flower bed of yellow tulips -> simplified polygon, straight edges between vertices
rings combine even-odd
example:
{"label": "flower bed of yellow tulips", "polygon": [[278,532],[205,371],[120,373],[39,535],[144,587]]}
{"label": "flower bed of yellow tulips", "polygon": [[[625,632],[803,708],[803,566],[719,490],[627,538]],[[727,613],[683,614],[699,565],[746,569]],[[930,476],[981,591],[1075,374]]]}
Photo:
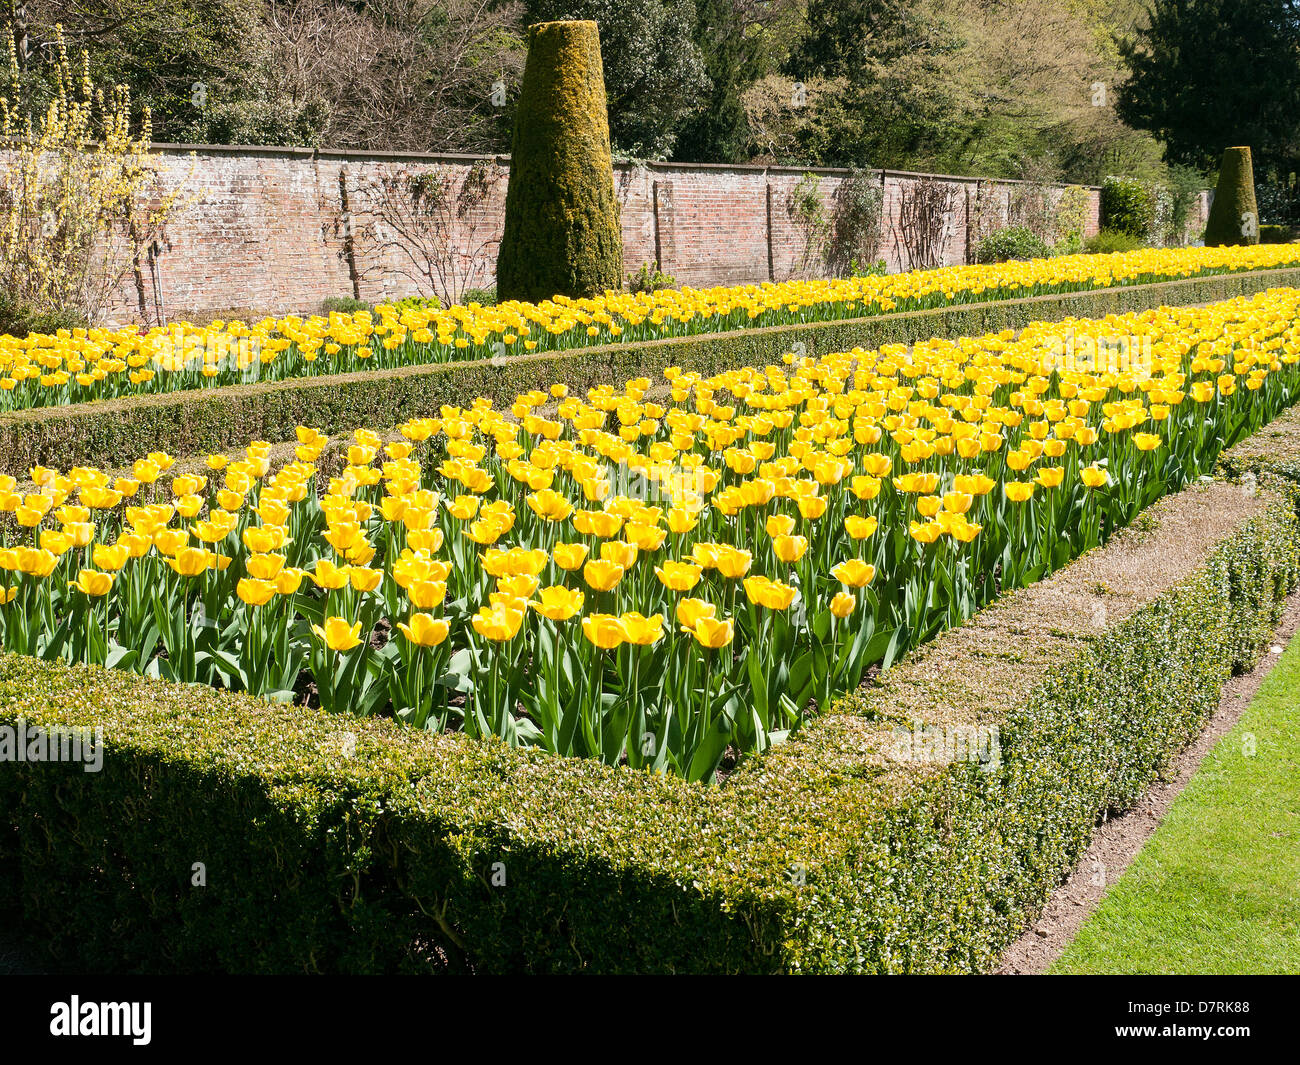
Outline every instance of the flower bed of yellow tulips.
{"label": "flower bed of yellow tulips", "polygon": [[97,399],[471,359],[482,359],[593,345],[715,333],[734,329],[822,322],[981,301],[1080,291],[1300,264],[1300,245],[1262,245],[1253,247],[1164,249],[946,268],[887,276],[663,291],[646,294],[609,293],[595,299],[558,299],[536,305],[516,302],[435,310],[381,306],[375,312],[270,318],[254,323],[216,321],[202,328],[180,323],[143,332],[136,328],[77,330],[21,339],[0,336],[0,411],[63,405]]}
{"label": "flower bed of yellow tulips", "polygon": [[118,478],[94,469],[32,470],[33,492],[0,477],[0,506],[24,531],[0,549],[0,637],[8,651],[129,668],[291,700],[308,686],[326,709],[365,715],[388,712],[416,727],[464,732],[706,780],[729,749],[762,750],[881,663],[965,618],[1006,589],[1027,585],[1105,539],[1153,500],[1209,471],[1223,447],[1253,431],[1300,395],[1300,290],[1284,289],[1207,306],[1032,326],[1023,332],[852,352],[704,377],[670,369],[662,402],[645,379],[570,397],[563,386],[519,397],[508,412],[481,401],[405,423],[391,441],[357,430],[339,477],[317,474],[325,437],[300,427],[295,460],[272,471],[268,443],[207,459],[207,471],[167,477],[171,457],[155,453]]}

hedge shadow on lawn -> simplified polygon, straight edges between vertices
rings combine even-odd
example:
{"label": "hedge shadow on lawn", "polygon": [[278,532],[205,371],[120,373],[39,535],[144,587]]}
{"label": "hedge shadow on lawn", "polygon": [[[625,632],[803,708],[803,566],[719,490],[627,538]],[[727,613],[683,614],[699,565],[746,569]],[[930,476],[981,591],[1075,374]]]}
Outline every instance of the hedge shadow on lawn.
{"label": "hedge shadow on lawn", "polygon": [[0,415],[0,474],[23,476],[35,464],[60,468],[113,464],[160,449],[181,456],[220,451],[256,439],[287,440],[302,423],[332,435],[361,427],[388,428],[411,418],[432,415],[444,404],[463,405],[479,395],[507,404],[518,394],[564,382],[573,390],[660,373],[672,365],[709,374],[743,365],[773,362],[802,343],[809,356],[945,336],[978,335],[1071,316],[1092,318],[1161,306],[1209,302],[1300,284],[1300,267],[1210,275],[1204,277],[842,320],[574,349],[493,360],[426,364],[405,368],[140,396],[54,408],[37,408]]}

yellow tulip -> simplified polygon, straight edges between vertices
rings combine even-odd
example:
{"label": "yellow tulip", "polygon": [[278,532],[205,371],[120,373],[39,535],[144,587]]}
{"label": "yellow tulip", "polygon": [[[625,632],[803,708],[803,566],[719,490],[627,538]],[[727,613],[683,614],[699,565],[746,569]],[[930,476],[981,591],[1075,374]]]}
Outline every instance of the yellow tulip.
{"label": "yellow tulip", "polygon": [[537,577],[527,573],[519,573],[500,578],[497,584],[499,591],[516,599],[528,599],[537,588],[540,582]]}
{"label": "yellow tulip", "polygon": [[716,606],[704,600],[696,598],[684,598],[677,603],[676,614],[677,621],[685,629],[693,629],[701,618],[711,618],[716,616]]}
{"label": "yellow tulip", "polygon": [[849,588],[862,588],[875,577],[875,567],[858,559],[849,559],[832,568],[831,573],[836,579]]}
{"label": "yellow tulip", "polygon": [[716,554],[716,559],[714,564],[721,575],[727,578],[736,579],[743,577],[747,572],[752,562],[752,554],[748,551],[719,545]]}
{"label": "yellow tulip", "polygon": [[521,627],[524,615],[522,610],[513,609],[505,605],[484,606],[471,618],[472,626],[479,635],[494,642],[503,642],[513,639],[518,633]]}
{"label": "yellow tulip", "polygon": [[282,595],[293,595],[298,591],[304,578],[307,574],[305,570],[299,568],[285,567],[277,574],[274,582],[278,593]]}
{"label": "yellow tulip", "polygon": [[1097,488],[1102,487],[1108,484],[1109,478],[1105,469],[1094,466],[1089,466],[1081,469],[1080,474],[1082,480],[1085,485],[1090,488]]}
{"label": "yellow tulip", "polygon": [[415,580],[407,589],[408,596],[413,606],[420,610],[428,610],[441,606],[446,598],[446,584],[442,581]]}
{"label": "yellow tulip", "polygon": [[588,562],[584,567],[583,572],[584,580],[592,589],[603,592],[612,590],[621,580],[624,575],[625,570],[623,566],[607,560],[601,559]]}
{"label": "yellow tulip", "polygon": [[651,645],[662,638],[665,619],[663,615],[655,614],[648,618],[638,613],[630,612],[622,615],[620,620],[627,642],[634,645],[645,646]]}
{"label": "yellow tulip", "polygon": [[717,650],[731,643],[734,635],[734,623],[732,619],[719,620],[712,617],[700,617],[695,626],[687,630],[701,646],[710,649]]}
{"label": "yellow tulip", "polygon": [[538,517],[546,521],[553,522],[565,520],[573,513],[574,507],[566,498],[559,493],[551,489],[531,493],[525,500],[528,505]]}
{"label": "yellow tulip", "polygon": [[308,571],[308,575],[317,586],[328,591],[340,590],[349,584],[349,567],[340,567],[328,559],[321,558],[316,561],[313,571]]}
{"label": "yellow tulip", "polygon": [[770,580],[764,576],[754,575],[745,579],[744,586],[746,594],[750,601],[767,609],[784,611],[793,601],[797,590],[792,586]]}
{"label": "yellow tulip", "polygon": [[581,590],[570,590],[562,586],[552,586],[541,589],[538,593],[539,599],[529,603],[530,607],[551,621],[567,621],[581,611],[585,598]]}
{"label": "yellow tulip", "polygon": [[332,650],[338,652],[348,652],[361,644],[360,633],[361,626],[360,622],[349,624],[344,618],[332,616],[325,620],[324,627],[313,624],[311,630]]}
{"label": "yellow tulip", "polygon": [[581,624],[584,636],[592,644],[601,649],[608,650],[618,647],[627,640],[627,634],[622,621],[618,616],[605,614],[594,614],[583,617]]}
{"label": "yellow tulip", "polygon": [[563,570],[572,571],[581,567],[588,553],[588,549],[586,545],[579,543],[570,544],[566,543],[556,544],[552,554],[556,565]]}
{"label": "yellow tulip", "polygon": [[77,581],[70,581],[69,586],[74,587],[89,597],[96,598],[102,597],[108,594],[114,582],[114,574],[82,569]]}
{"label": "yellow tulip", "polygon": [[266,605],[277,594],[277,586],[272,580],[255,578],[243,578],[237,583],[236,591],[239,598],[248,605],[259,607]]}
{"label": "yellow tulip", "polygon": [[622,541],[610,540],[600,544],[600,558],[605,561],[610,562],[622,567],[626,571],[632,568],[637,559],[638,549],[635,544]]}
{"label": "yellow tulip", "polygon": [[95,566],[101,570],[115,572],[122,569],[131,556],[130,548],[126,545],[120,543],[115,545],[95,544],[92,550],[92,560]]}
{"label": "yellow tulip", "polygon": [[174,558],[170,557],[166,559],[167,563],[178,575],[188,578],[192,578],[207,570],[216,557],[205,549],[187,547],[180,550]]}
{"label": "yellow tulip", "polygon": [[838,619],[848,618],[856,608],[856,599],[850,593],[841,591],[832,598],[830,605],[830,609],[833,616]]}
{"label": "yellow tulip", "polygon": [[449,623],[444,619],[435,617],[426,613],[413,613],[410,618],[409,624],[398,622],[397,627],[411,644],[420,647],[431,647],[439,645],[447,639],[449,632]]}
{"label": "yellow tulip", "polygon": [[285,564],[285,556],[281,555],[255,554],[247,557],[245,561],[245,567],[250,577],[258,580],[274,581]]}
{"label": "yellow tulip", "polygon": [[778,535],[773,538],[772,545],[776,556],[781,562],[789,564],[798,562],[805,554],[809,545],[806,537],[789,535]]}
{"label": "yellow tulip", "polygon": [[28,547],[20,547],[17,555],[18,571],[28,575],[43,578],[50,576],[58,562],[58,556],[45,549]]}

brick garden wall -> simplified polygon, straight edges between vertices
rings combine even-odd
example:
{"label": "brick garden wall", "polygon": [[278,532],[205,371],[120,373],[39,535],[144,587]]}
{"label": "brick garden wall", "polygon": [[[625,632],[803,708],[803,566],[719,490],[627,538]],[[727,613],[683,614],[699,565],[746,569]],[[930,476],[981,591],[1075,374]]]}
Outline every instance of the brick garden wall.
{"label": "brick garden wall", "polygon": [[[454,219],[452,243],[456,245],[447,270],[457,287],[484,287],[492,283],[508,178],[508,158],[353,153],[302,149],[159,146],[156,159],[163,183],[185,182],[195,199],[170,223],[166,243],[140,279],[127,278],[113,312],[113,319],[157,321],[159,294],[166,318],[237,308],[273,311],[314,311],[326,297],[355,295],[368,300],[407,295],[428,289],[373,210],[375,183],[435,172],[450,175],[457,188],[473,170],[484,191],[477,205]],[[789,279],[799,265],[801,240],[787,212],[788,198],[807,170],[749,166],[617,162],[613,178],[622,208],[625,270],[656,261],[682,285],[703,286]],[[998,224],[1028,188],[1015,182],[943,177],[957,192],[943,253],[944,265],[967,262],[977,223]],[[897,230],[900,195],[923,175],[873,171],[884,190],[884,240],[881,253],[893,271],[910,265]],[[829,211],[845,171],[817,170],[821,195]],[[1097,230],[1098,192],[1090,187],[1089,235]]]}

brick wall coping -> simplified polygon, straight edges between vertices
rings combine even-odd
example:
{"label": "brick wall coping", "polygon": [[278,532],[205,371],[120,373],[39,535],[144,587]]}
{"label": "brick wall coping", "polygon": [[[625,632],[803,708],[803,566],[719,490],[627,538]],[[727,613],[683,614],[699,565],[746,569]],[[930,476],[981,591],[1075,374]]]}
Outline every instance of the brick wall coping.
{"label": "brick wall coping", "polygon": [[[389,151],[282,146],[194,144],[158,142],[151,145],[151,150],[163,154],[182,153],[275,156],[306,159],[336,159],[366,161],[471,163],[480,161],[508,167],[510,162],[509,154],[486,155],[469,153]],[[643,160],[616,157],[613,162],[617,168],[641,168],[665,172],[700,170],[731,171],[746,173],[810,173],[839,176],[851,173],[851,168],[769,164],[707,163]],[[1034,184],[1023,179],[957,175],[864,167],[865,172],[881,177],[909,179],[936,178],[952,183],[1014,185]],[[1051,182],[1048,187],[1064,188],[1071,183]],[[1081,185],[1085,189],[1096,191],[1101,186]]]}

